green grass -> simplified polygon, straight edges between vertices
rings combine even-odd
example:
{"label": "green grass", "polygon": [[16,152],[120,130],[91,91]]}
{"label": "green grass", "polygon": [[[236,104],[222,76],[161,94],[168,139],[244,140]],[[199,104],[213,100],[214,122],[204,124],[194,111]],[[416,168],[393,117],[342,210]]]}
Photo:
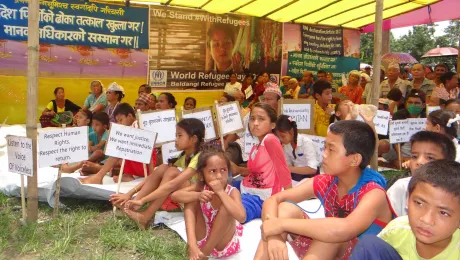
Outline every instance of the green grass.
{"label": "green grass", "polygon": [[68,209],[60,211],[60,215],[56,219],[51,218],[52,211],[47,204],[40,204],[39,211],[39,223],[24,226],[20,224],[21,213],[19,200],[15,198],[9,198],[0,193],[0,259],[128,259],[186,259],[186,245],[177,234],[167,229],[158,229],[142,231],[134,223],[125,217],[113,217],[111,205],[106,202],[74,200],[62,200]]}

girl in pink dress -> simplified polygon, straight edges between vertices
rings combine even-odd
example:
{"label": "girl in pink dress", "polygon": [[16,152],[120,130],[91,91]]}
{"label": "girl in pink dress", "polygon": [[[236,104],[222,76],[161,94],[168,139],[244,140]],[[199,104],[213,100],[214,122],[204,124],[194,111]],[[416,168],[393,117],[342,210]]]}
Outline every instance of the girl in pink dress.
{"label": "girl in pink dress", "polygon": [[237,166],[232,163],[232,173],[245,176],[241,183],[240,188],[242,195],[242,200],[246,213],[246,223],[261,216],[263,202],[268,198],[277,193],[292,186],[292,181],[290,171],[287,165],[283,149],[279,140],[273,133],[277,120],[277,113],[270,105],[262,103],[258,103],[253,106],[251,112],[249,122],[250,133],[259,139],[260,143],[252,148],[248,158],[247,168]]}
{"label": "girl in pink dress", "polygon": [[230,166],[230,162],[223,152],[214,148],[202,153],[199,158],[197,168],[201,181],[177,192],[173,193],[172,200],[179,203],[185,203],[184,213],[185,217],[189,256],[189,260],[196,260],[209,257],[219,258],[224,257],[228,257],[238,252],[240,248],[240,242],[239,240],[242,235],[243,227],[241,224],[246,218],[245,211],[241,201],[241,196],[238,190],[228,184],[228,173]]}

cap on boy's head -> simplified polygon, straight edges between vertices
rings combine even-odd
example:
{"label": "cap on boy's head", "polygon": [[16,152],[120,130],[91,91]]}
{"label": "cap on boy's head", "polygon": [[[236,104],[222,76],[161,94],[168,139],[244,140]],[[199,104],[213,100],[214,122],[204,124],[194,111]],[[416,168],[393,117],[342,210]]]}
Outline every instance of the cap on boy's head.
{"label": "cap on boy's head", "polygon": [[425,104],[426,97],[426,93],[423,91],[419,89],[412,89],[407,97],[408,98],[420,98],[423,104],[424,102]]}
{"label": "cap on boy's head", "polygon": [[411,195],[418,183],[425,183],[429,184],[434,187],[439,188],[457,198],[457,199],[460,204],[460,164],[452,160],[437,160],[428,163],[422,166],[415,171],[409,184],[408,190]]}
{"label": "cap on boy's head", "polygon": [[130,104],[126,103],[120,103],[115,109],[113,113],[113,115],[115,118],[119,115],[121,115],[128,116],[130,113],[134,118],[135,116],[135,112],[133,108]]}
{"label": "cap on boy's head", "polygon": [[98,112],[94,114],[92,118],[92,121],[98,121],[103,125],[109,126],[110,122],[110,119],[108,115],[104,112]]}
{"label": "cap on boy's head", "polygon": [[274,93],[278,95],[278,97],[281,97],[282,95],[282,93],[278,85],[274,83],[270,82],[266,84],[266,87],[264,93]]}
{"label": "cap on boy's head", "polygon": [[386,98],[379,98],[378,102],[379,104],[388,105],[389,107],[390,103],[390,100]]}
{"label": "cap on boy's head", "polygon": [[152,96],[150,94],[142,93],[137,99],[136,101],[138,101],[142,102],[147,105],[150,105],[152,98]]}
{"label": "cap on boy's head", "polygon": [[110,84],[107,90],[108,91],[115,91],[113,92],[117,91],[122,92],[124,95],[124,88],[120,85],[119,85],[115,82],[114,82]]}
{"label": "cap on boy's head", "polygon": [[361,75],[361,73],[357,70],[353,70],[349,72],[348,77],[352,75],[356,75],[358,77],[362,76]]}
{"label": "cap on boy's head", "polygon": [[327,89],[332,89],[332,86],[330,82],[323,80],[319,80],[314,83],[313,88],[315,94],[322,95],[323,91]]}
{"label": "cap on boy's head", "polygon": [[456,156],[456,149],[454,144],[451,139],[449,139],[446,135],[434,132],[428,131],[420,131],[413,135],[410,139],[411,146],[415,145],[414,144],[414,143],[423,142],[431,143],[440,147],[444,157],[444,159],[451,160],[455,160]]}
{"label": "cap on boy's head", "polygon": [[330,132],[336,135],[342,136],[343,141],[343,145],[346,151],[346,155],[361,154],[362,160],[359,166],[362,170],[367,167],[374,152],[376,144],[375,134],[372,128],[368,125],[366,123],[355,120],[342,120],[335,123],[330,126]]}

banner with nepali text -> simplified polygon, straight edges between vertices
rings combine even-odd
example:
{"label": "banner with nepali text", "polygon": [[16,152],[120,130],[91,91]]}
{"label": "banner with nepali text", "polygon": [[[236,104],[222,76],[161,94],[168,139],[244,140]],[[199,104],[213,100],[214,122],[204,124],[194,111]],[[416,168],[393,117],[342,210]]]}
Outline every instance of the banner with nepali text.
{"label": "banner with nepali text", "polygon": [[[73,0],[68,1],[56,0],[45,1],[41,0],[39,17],[40,21],[40,30],[39,32],[40,42],[52,44],[69,45],[81,45],[110,48],[148,49],[148,8],[129,7],[101,4],[85,2]],[[27,40],[28,32],[28,7],[27,0],[1,0],[0,5],[0,39],[4,39],[24,41]]]}

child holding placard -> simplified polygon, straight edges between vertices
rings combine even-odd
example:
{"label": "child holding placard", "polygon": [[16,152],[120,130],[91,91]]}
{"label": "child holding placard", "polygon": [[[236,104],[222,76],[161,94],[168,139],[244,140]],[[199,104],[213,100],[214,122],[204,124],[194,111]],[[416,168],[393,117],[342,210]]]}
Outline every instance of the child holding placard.
{"label": "child holding placard", "polygon": [[88,161],[96,162],[103,160],[105,156],[103,151],[108,137],[108,129],[110,122],[110,118],[106,113],[102,112],[98,112],[93,115],[92,122],[92,127],[94,132],[90,133],[88,137],[89,141],[89,157]]}
{"label": "child holding placard", "polygon": [[[422,131],[413,135],[410,140],[411,148],[411,156],[409,161],[405,163],[405,166],[410,168],[410,173],[412,173],[421,166],[431,161],[445,159],[450,160],[454,160],[456,156],[455,146],[451,140],[446,136],[439,133],[426,131]],[[407,177],[398,179],[388,190],[387,193],[390,201],[397,215],[402,216],[407,215],[408,185],[410,181],[411,177]]]}
{"label": "child holding placard", "polygon": [[320,156],[316,150],[313,141],[305,135],[301,134],[298,134],[297,125],[294,119],[286,115],[280,115],[276,124],[276,133],[283,145],[284,154],[289,168],[294,185],[306,178],[314,177],[315,175],[319,174]]}
{"label": "child holding placard", "polygon": [[[97,173],[93,175],[81,180],[82,184],[102,184],[102,181],[107,172],[109,172],[115,167],[120,167],[121,163],[120,159],[112,157],[109,157],[103,166],[99,168],[98,166],[94,165],[89,162],[85,162],[83,166],[83,171],[85,168],[94,169],[98,169]],[[122,125],[136,127],[137,129],[137,123],[135,113],[133,108],[130,104],[126,103],[120,103],[116,108],[113,113],[117,123]],[[123,177],[122,181],[129,181],[134,180],[134,176],[144,177],[144,172],[142,163],[132,161],[128,160],[125,160],[125,164]],[[156,165],[156,154],[154,149],[152,153],[152,158],[147,168],[147,173],[152,173]],[[116,183],[118,180],[118,175],[113,179]]]}
{"label": "child holding placard", "polygon": [[[120,205],[125,204],[124,212],[142,228],[147,228],[152,219],[157,211],[165,201],[169,195],[173,192],[186,187],[198,180],[197,171],[197,164],[200,153],[200,146],[202,145],[205,135],[205,127],[202,121],[194,118],[180,120],[176,127],[176,147],[178,151],[183,151],[172,166],[166,166],[159,167],[154,171],[152,175],[147,178],[140,190],[136,188],[139,192],[135,198],[125,203],[126,198],[134,194],[129,194],[121,199],[114,197]],[[150,203],[146,210],[141,212],[135,211],[148,202]]]}
{"label": "child holding placard", "polygon": [[[365,117],[367,124],[356,120],[345,120],[337,122],[331,126],[326,138],[325,150],[323,154],[323,167],[326,174],[318,175],[304,182],[295,188],[283,191],[267,199],[264,204],[262,216],[262,239],[259,244],[255,259],[269,259],[269,255],[275,254],[287,258],[287,249],[286,242],[290,243],[299,259],[342,259],[347,259],[356,243],[358,238],[365,234],[371,234],[376,235],[387,223],[393,219],[393,213],[386,196],[385,189],[386,183],[382,175],[367,167],[373,154],[376,143],[376,137],[372,125],[372,119]],[[321,202],[326,218],[320,219],[310,219],[303,209],[296,204],[302,201],[316,196]]]}
{"label": "child holding placard", "polygon": [[224,257],[228,257],[238,252],[240,248],[240,237],[242,236],[243,228],[241,224],[246,218],[245,210],[242,204],[240,191],[228,184],[228,172],[230,168],[230,162],[223,152],[215,149],[210,149],[200,155],[197,166],[197,171],[200,176],[200,181],[182,190],[174,192],[171,197],[174,201],[181,203],[186,203],[184,211],[186,227],[189,259],[200,259],[206,256],[210,255],[217,258]]}
{"label": "child holding placard", "polygon": [[81,110],[75,115],[74,120],[74,126],[78,127],[87,126],[89,127],[89,133],[92,133],[93,131],[91,124],[92,126],[92,117],[93,115],[91,111],[87,110]]}
{"label": "child holding placard", "polygon": [[291,187],[292,183],[290,172],[285,159],[283,149],[278,139],[274,134],[277,118],[277,113],[270,105],[263,103],[256,103],[252,108],[249,121],[249,127],[251,134],[259,139],[260,143],[252,148],[248,158],[247,168],[237,166],[236,164],[232,163],[232,170],[233,174],[241,174],[244,178],[239,186],[242,193],[242,200],[246,213],[246,222],[261,217],[262,205],[264,201],[273,195],[283,190]]}

